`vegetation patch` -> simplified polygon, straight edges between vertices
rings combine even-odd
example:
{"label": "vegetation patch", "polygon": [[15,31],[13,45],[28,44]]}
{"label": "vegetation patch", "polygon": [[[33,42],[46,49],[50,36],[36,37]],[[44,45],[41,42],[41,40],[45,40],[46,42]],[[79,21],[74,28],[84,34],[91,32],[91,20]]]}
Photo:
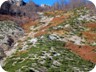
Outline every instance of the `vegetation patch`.
{"label": "vegetation patch", "polygon": [[39,71],[37,72],[44,70],[42,71],[51,72],[69,72],[82,71],[87,72],[93,68],[94,66],[94,64],[88,61],[84,60],[80,57],[68,49],[64,48],[65,44],[66,43],[61,41],[55,40],[51,40],[49,39],[49,35],[45,35],[43,39],[40,37],[39,36],[38,41],[35,46],[30,47],[32,48],[27,49],[27,51],[18,52],[18,51],[6,60],[5,63],[6,63],[4,67],[3,68],[8,71],[11,72],[30,72],[32,70],[34,72]]}

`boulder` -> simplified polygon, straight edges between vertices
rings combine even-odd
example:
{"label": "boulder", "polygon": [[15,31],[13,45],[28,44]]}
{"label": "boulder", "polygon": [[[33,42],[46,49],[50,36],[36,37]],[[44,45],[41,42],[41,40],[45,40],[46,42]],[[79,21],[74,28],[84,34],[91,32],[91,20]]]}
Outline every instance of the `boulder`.
{"label": "boulder", "polygon": [[14,38],[13,40],[11,36],[8,36],[8,38],[7,42],[10,47],[11,47],[14,42]]}
{"label": "boulder", "polygon": [[5,1],[1,6],[0,13],[3,14],[9,14],[10,9],[11,5],[12,4],[8,1]]}

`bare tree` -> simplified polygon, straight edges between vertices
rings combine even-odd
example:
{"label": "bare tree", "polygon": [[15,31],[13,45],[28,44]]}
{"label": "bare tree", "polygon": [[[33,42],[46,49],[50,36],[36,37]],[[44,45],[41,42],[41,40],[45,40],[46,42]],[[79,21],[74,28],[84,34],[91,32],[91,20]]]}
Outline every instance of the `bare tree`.
{"label": "bare tree", "polygon": [[60,9],[64,10],[65,9],[65,5],[64,0],[59,0]]}
{"label": "bare tree", "polygon": [[86,0],[69,0],[71,1],[70,4],[72,6],[69,6],[73,9],[78,7],[85,6]]}
{"label": "bare tree", "polygon": [[53,4],[53,8],[56,10],[64,10],[65,7],[64,0],[59,0]]}

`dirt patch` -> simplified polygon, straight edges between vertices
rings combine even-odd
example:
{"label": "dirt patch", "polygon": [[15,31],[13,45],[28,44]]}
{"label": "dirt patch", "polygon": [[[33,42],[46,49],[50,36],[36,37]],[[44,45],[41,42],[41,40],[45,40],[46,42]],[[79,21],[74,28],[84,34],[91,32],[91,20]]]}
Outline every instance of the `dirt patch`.
{"label": "dirt patch", "polygon": [[30,27],[38,24],[38,21],[29,21],[28,23],[24,24],[22,24],[22,27],[26,33],[29,33],[30,31]]}
{"label": "dirt patch", "polygon": [[41,28],[40,29],[40,30],[47,29],[51,27],[52,27],[56,26],[62,23],[67,19],[68,19],[68,16],[60,16],[62,17],[57,17],[53,18],[53,19],[48,25]]}
{"label": "dirt patch", "polygon": [[[34,35],[35,37],[43,35],[47,33],[48,33],[48,29],[52,27],[56,26],[64,22],[68,17],[66,16],[60,16],[62,17],[57,17],[53,18],[53,20],[46,26],[40,28],[38,32]],[[59,32],[61,32],[60,30]],[[62,32],[63,34],[63,31]]]}
{"label": "dirt patch", "polygon": [[66,32],[63,28],[62,30],[53,30],[52,29],[51,34],[56,34],[60,36],[64,35]]}
{"label": "dirt patch", "polygon": [[84,25],[87,27],[90,28],[96,28],[96,23],[89,23]]}
{"label": "dirt patch", "polygon": [[82,46],[76,45],[70,42],[68,43],[67,43],[65,47],[71,50],[77,54],[84,59],[90,61],[94,63],[96,63],[96,53],[94,51],[96,48],[96,47],[94,47],[86,45]]}
{"label": "dirt patch", "polygon": [[82,35],[88,40],[92,42],[94,42],[95,39],[96,41],[96,33],[94,33],[90,31],[91,32],[87,31],[89,32],[82,32]]}
{"label": "dirt patch", "polygon": [[43,31],[39,31],[33,36],[36,37],[41,36],[49,32],[46,30],[41,30]]}

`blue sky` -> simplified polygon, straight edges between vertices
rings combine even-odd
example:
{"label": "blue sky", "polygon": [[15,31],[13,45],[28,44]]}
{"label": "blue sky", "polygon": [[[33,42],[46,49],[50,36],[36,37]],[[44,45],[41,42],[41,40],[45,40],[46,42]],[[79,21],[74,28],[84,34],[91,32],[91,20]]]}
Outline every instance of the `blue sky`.
{"label": "blue sky", "polygon": [[[58,1],[56,0],[31,0],[33,1],[37,4],[39,5],[43,4],[47,4],[50,5],[54,4],[54,2]],[[69,0],[64,0],[66,4],[67,2],[68,4]],[[25,0],[23,1],[28,2],[30,0]]]}

